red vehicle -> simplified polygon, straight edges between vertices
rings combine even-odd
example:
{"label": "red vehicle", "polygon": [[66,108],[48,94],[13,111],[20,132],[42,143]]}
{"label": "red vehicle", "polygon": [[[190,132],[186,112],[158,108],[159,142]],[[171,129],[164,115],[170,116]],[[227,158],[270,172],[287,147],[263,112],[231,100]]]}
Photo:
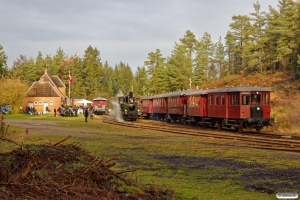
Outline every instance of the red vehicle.
{"label": "red vehicle", "polygon": [[148,119],[151,118],[152,114],[153,116],[153,99],[151,95],[151,97],[149,96],[150,97],[145,97],[140,99],[141,101],[141,107],[140,107],[142,114],[143,117]]}
{"label": "red vehicle", "polygon": [[187,119],[186,119],[188,123],[197,124],[201,124],[199,123],[205,124],[205,119],[208,115],[207,101],[208,91],[209,90],[198,90],[190,92],[186,95],[187,97]]}
{"label": "red vehicle", "polygon": [[183,122],[187,116],[187,98],[186,94],[191,91],[178,91],[180,92],[176,92],[170,93],[166,95],[167,101],[167,119],[168,121]]}
{"label": "red vehicle", "polygon": [[217,127],[218,129],[225,128],[234,128],[240,132],[244,129],[250,130],[255,129],[259,131],[270,124],[271,119],[270,114],[270,97],[271,89],[260,87],[234,87],[232,88],[222,88],[205,90],[185,91],[171,93],[142,98],[142,112],[147,116],[153,116],[152,118],[169,121],[172,120],[177,122],[198,124]]}
{"label": "red vehicle", "polygon": [[98,98],[94,98],[93,101],[92,105],[92,109],[94,113],[95,114],[100,115],[107,114],[108,112],[108,108],[107,99],[100,97],[96,97]]}

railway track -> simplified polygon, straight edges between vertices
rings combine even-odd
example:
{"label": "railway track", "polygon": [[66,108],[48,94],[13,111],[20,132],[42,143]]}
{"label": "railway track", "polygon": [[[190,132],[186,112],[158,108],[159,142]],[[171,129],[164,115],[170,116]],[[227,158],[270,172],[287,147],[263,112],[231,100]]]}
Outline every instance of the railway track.
{"label": "railway track", "polygon": [[192,136],[197,137],[217,139],[217,140],[228,143],[232,145],[264,149],[277,150],[297,152],[300,152],[300,137],[283,136],[272,134],[257,134],[245,133],[241,134],[236,132],[223,131],[207,130],[181,126],[177,126],[172,124],[166,124],[162,122],[157,122],[153,124],[142,123],[138,122],[120,122],[113,120],[105,120],[102,122],[106,123],[119,126],[123,126],[133,128],[137,128],[151,130],[166,132],[176,134]]}

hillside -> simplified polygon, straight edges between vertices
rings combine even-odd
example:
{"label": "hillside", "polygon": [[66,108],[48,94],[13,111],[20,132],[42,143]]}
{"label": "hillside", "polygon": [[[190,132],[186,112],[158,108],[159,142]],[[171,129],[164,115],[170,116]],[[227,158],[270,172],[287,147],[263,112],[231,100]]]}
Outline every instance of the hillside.
{"label": "hillside", "polygon": [[265,76],[260,74],[251,75],[247,75],[247,76],[243,73],[236,75],[228,76],[221,79],[215,81],[209,84],[203,85],[202,88],[224,87],[227,86],[229,87],[234,86],[248,86],[246,85],[253,86],[267,87],[274,91],[271,93],[271,107],[272,105],[271,115],[278,124],[276,128],[279,132],[300,133],[300,114],[298,111],[300,108],[300,80],[293,81],[293,72],[279,71],[272,72],[268,71]]}

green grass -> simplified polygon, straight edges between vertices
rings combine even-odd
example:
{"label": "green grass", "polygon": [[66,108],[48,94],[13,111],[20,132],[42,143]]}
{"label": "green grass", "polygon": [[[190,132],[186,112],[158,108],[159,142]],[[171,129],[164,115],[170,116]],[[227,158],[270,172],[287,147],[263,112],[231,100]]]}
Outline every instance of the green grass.
{"label": "green grass", "polygon": [[[281,191],[299,190],[300,186],[299,182],[293,178],[293,174],[300,172],[300,155],[297,153],[265,150],[250,148],[229,146],[225,144],[215,144],[215,140],[181,136],[147,130],[135,129],[111,126],[95,119],[85,123],[83,117],[58,117],[30,116],[8,115],[10,118],[27,119],[60,120],[59,126],[65,128],[70,131],[50,133],[31,133],[25,142],[34,144],[47,143],[52,144],[64,138],[70,134],[73,136],[64,143],[75,143],[88,151],[95,156],[109,158],[117,156],[119,159],[113,169],[115,171],[127,169],[138,169],[133,173],[128,173],[127,176],[137,176],[138,183],[142,185],[147,185],[152,184],[175,190],[180,199],[190,200],[195,199],[250,199],[276,199],[274,192],[281,188]],[[266,185],[266,189],[274,189],[273,193],[269,194],[266,190],[254,190],[255,186],[262,186]],[[84,161],[79,158],[80,164],[72,166],[73,170],[84,166]],[[38,149],[31,149],[35,151]]]}

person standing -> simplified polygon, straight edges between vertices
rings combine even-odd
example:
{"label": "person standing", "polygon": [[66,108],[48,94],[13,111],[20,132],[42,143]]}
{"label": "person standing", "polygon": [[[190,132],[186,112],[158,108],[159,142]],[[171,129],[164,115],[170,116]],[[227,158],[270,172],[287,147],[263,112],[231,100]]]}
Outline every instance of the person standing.
{"label": "person standing", "polygon": [[57,113],[56,112],[56,106],[54,109],[54,116],[55,118]]}
{"label": "person standing", "polygon": [[87,117],[88,119],[89,113],[87,106],[84,111],[85,121],[86,123],[87,121]]}
{"label": "person standing", "polygon": [[90,119],[93,119],[93,110],[91,108],[89,112],[90,116]]}

